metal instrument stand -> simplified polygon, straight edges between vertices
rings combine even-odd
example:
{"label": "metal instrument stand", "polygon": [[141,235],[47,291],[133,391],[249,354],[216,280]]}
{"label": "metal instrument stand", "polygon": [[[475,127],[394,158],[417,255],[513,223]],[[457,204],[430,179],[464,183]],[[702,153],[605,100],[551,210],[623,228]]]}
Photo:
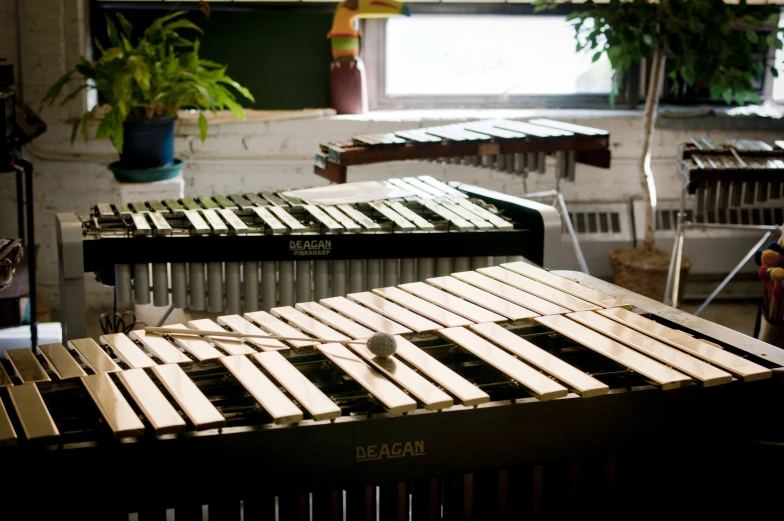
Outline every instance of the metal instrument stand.
{"label": "metal instrument stand", "polygon": [[2,158],[7,160],[0,161],[0,173],[16,173],[17,211],[19,237],[23,238],[27,256],[29,288],[30,316],[31,348],[36,348],[38,340],[37,300],[36,283],[35,254],[34,218],[33,203],[33,164],[20,158]]}
{"label": "metal instrument stand", "polygon": [[748,261],[754,256],[755,252],[765,244],[772,234],[780,231],[781,227],[777,225],[746,225],[707,223],[698,223],[691,221],[686,221],[686,212],[685,208],[689,182],[684,180],[679,209],[677,216],[677,226],[665,291],[664,303],[668,304],[677,309],[680,303],[678,299],[680,284],[680,279],[685,233],[686,229],[714,229],[744,231],[755,231],[764,232],[762,238],[750,249],[693,314],[697,317],[724,288]]}
{"label": "metal instrument stand", "polygon": [[532,199],[539,199],[552,198],[551,205],[561,214],[562,222],[566,225],[567,232],[570,236],[580,269],[586,274],[591,275],[574,228],[569,216],[568,210],[562,194],[560,190],[561,176],[556,168],[556,187],[552,190],[524,194],[520,197]]}

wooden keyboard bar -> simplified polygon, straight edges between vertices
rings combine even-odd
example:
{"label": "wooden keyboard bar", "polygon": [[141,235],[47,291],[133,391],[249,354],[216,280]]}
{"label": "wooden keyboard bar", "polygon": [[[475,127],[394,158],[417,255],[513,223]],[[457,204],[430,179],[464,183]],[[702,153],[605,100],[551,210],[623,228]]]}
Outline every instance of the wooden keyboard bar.
{"label": "wooden keyboard bar", "polygon": [[[47,363],[60,380],[64,380],[81,377],[87,374],[84,371],[63,345],[58,343],[53,344],[39,345],[38,348]],[[2,386],[2,374],[0,374],[0,386]]]}
{"label": "wooden keyboard bar", "polygon": [[675,330],[622,308],[612,308],[599,311],[599,313],[645,334],[667,343],[694,356],[719,367],[745,381],[753,381],[772,377],[772,371],[762,366],[728,352],[713,345],[695,338],[681,331]]}
{"label": "wooden keyboard bar", "polygon": [[[458,327],[472,324],[473,322],[439,306],[438,306],[395,287],[387,287],[371,290],[374,294],[388,299],[412,311],[416,314],[423,316],[446,327]],[[435,329],[441,328],[437,325]],[[379,306],[380,309],[385,306]]]}
{"label": "wooden keyboard bar", "polygon": [[536,318],[535,322],[545,326],[606,357],[638,373],[651,380],[665,390],[678,388],[692,381],[689,377],[654,360],[638,352],[596,332],[562,315],[552,315],[550,316]]}
{"label": "wooden keyboard bar", "polygon": [[415,401],[369,366],[347,348],[339,344],[332,343],[319,345],[318,350],[339,367],[377,399],[390,413],[399,414],[415,410],[417,406]]}
{"label": "wooden keyboard bar", "polygon": [[351,343],[350,348],[382,373],[402,387],[421,402],[426,410],[438,410],[451,407],[453,403],[453,399],[409,367],[397,359],[394,355],[386,358],[378,358],[364,345]]}
{"label": "wooden keyboard bar", "polygon": [[493,323],[471,325],[473,331],[508,350],[528,363],[550,374],[573,389],[576,393],[585,398],[606,394],[610,391],[607,385],[508,330]]}
{"label": "wooden keyboard bar", "polygon": [[303,331],[318,338],[325,339],[328,341],[339,341],[350,340],[350,338],[294,308],[290,306],[285,306],[270,309],[271,314],[287,321],[293,324],[298,328]]}
{"label": "wooden keyboard bar", "polygon": [[83,339],[71,340],[68,343],[71,348],[75,350],[84,363],[95,373],[114,372],[122,370],[103,350],[95,341],[90,338]]}
{"label": "wooden keyboard bar", "polygon": [[243,386],[270,415],[276,424],[298,423],[303,420],[303,414],[289,398],[273,383],[245,356],[238,355],[220,358],[223,364]]}
{"label": "wooden keyboard bar", "polygon": [[514,262],[500,265],[504,268],[547,285],[574,296],[602,307],[630,307],[630,305],[610,296],[583,285],[524,262]]}
{"label": "wooden keyboard bar", "polygon": [[142,368],[137,368],[116,373],[119,379],[152,426],[157,435],[180,432],[186,429],[186,423],[160,390]]}
{"label": "wooden keyboard bar", "polygon": [[[183,335],[173,334],[169,335],[175,343],[196,358],[199,362],[203,362],[220,358],[224,355],[209,343],[201,337],[189,335]],[[168,327],[178,329],[188,329],[182,324],[173,324]]]}
{"label": "wooden keyboard bar", "polygon": [[412,330],[402,325],[388,319],[382,315],[363,306],[351,301],[344,297],[333,297],[322,299],[320,303],[373,330],[379,332],[384,332],[393,335],[405,334],[412,333]]}
{"label": "wooden keyboard bar", "polygon": [[462,316],[475,323],[494,322],[505,321],[506,317],[489,310],[493,308],[480,307],[468,301],[440,290],[423,282],[412,283],[404,284],[397,286],[401,289],[441,307],[451,312]]}
{"label": "wooden keyboard bar", "polygon": [[192,363],[193,361],[178,349],[174,345],[161,335],[146,332],[142,329],[130,332],[130,337],[136,339],[143,344],[146,349],[165,364],[173,364]]}
{"label": "wooden keyboard bar", "polygon": [[122,333],[104,335],[100,337],[101,342],[107,344],[114,353],[129,367],[133,369],[138,368],[150,367],[157,364],[138,347],[132,340]]}
{"label": "wooden keyboard bar", "polygon": [[572,311],[583,311],[599,309],[599,306],[596,305],[559,290],[500,267],[491,267],[489,268],[479,268],[478,272],[498,280],[526,292],[547,300]]}
{"label": "wooden keyboard bar", "polygon": [[173,364],[157,365],[151,368],[154,373],[181,408],[197,430],[222,427],[225,423],[225,419],[210,401],[188,377],[179,365]]}
{"label": "wooden keyboard bar", "polygon": [[561,397],[568,395],[568,389],[496,346],[466,328],[465,327],[441,329],[438,333],[453,342],[483,361],[522,385],[537,398],[544,401]]}
{"label": "wooden keyboard bar", "polygon": [[[261,311],[245,313],[244,317],[248,320],[254,322],[274,335],[297,338],[307,338],[306,334],[282,321],[267,312]],[[313,346],[320,342],[315,341],[290,340],[285,342],[295,347],[298,350],[312,350]]]}
{"label": "wooden keyboard bar", "polygon": [[530,319],[539,315],[538,314],[511,302],[452,277],[445,276],[435,278],[427,279],[427,283],[456,295],[466,300],[493,311],[503,316],[512,321]]}
{"label": "wooden keyboard bar", "polygon": [[8,443],[17,439],[17,435],[14,429],[4,405],[0,399],[0,443]]}
{"label": "wooden keyboard bar", "polygon": [[263,368],[273,376],[308,412],[316,421],[329,420],[341,416],[341,409],[328,397],[284,357],[279,352],[266,352],[264,353],[257,353],[253,355]]}
{"label": "wooden keyboard bar", "polygon": [[595,312],[580,312],[567,315],[568,317],[609,337],[627,345],[686,374],[699,381],[706,387],[728,383],[732,381],[732,377],[729,373],[712,366],[695,357],[652,338],[607,317],[600,315]]}
{"label": "wooden keyboard bar", "polygon": [[[233,331],[245,334],[260,335],[267,335],[269,334],[254,325],[239,315],[218,316],[217,321],[220,325],[228,327]],[[263,351],[289,351],[290,348],[278,340],[273,339],[247,338],[248,341]]]}
{"label": "wooden keyboard bar", "polygon": [[299,303],[295,305],[295,309],[305,312],[321,320],[331,327],[355,339],[370,338],[374,333],[373,331],[356,322],[345,317],[315,302],[307,302],[305,303]]}
{"label": "wooden keyboard bar", "polygon": [[5,356],[10,362],[15,371],[23,383],[47,382],[51,381],[44,369],[38,361],[35,355],[30,349],[24,348],[18,349],[10,349],[5,351]]}
{"label": "wooden keyboard bar", "polygon": [[568,313],[571,310],[516,288],[480,273],[472,271],[465,272],[453,273],[452,277],[477,287],[492,294],[510,301],[520,306],[542,315],[547,315]]}
{"label": "wooden keyboard bar", "polygon": [[7,388],[9,395],[27,440],[54,438],[59,436],[60,434],[34,382]]}
{"label": "wooden keyboard bar", "polygon": [[107,373],[100,373],[81,377],[82,382],[115,436],[119,438],[142,435],[145,429],[143,424],[120,391]]}
{"label": "wooden keyboard bar", "polygon": [[421,349],[401,336],[396,336],[397,347],[396,356],[403,359],[423,374],[427,376],[448,392],[457,397],[464,406],[473,406],[490,401],[489,395]]}
{"label": "wooden keyboard bar", "polygon": [[434,331],[441,328],[442,326],[412,311],[405,308],[394,302],[387,300],[376,294],[371,292],[347,294],[348,298],[367,307],[371,310],[387,317],[418,333],[422,333],[430,331]]}
{"label": "wooden keyboard bar", "polygon": [[[245,355],[257,352],[242,341],[228,338],[208,337],[216,346],[222,349],[230,355]],[[218,332],[218,333],[226,331],[218,324],[209,319],[201,319],[187,322],[190,328],[202,331]]]}

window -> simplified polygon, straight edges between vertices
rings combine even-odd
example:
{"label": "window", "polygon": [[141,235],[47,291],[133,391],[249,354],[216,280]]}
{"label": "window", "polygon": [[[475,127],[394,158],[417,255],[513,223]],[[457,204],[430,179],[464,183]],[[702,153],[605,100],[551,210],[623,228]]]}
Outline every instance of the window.
{"label": "window", "polygon": [[564,15],[456,14],[434,13],[372,21],[365,25],[364,51],[368,68],[371,104],[376,108],[445,107],[605,107],[609,105],[608,97],[613,85],[613,76],[609,62],[605,56],[592,63],[592,53],[576,52],[573,28]]}

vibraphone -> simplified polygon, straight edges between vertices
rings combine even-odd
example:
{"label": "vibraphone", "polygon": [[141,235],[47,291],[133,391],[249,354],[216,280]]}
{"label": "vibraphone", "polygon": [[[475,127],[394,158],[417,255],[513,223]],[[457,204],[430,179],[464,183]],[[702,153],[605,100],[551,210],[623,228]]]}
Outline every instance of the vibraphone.
{"label": "vibraphone", "polygon": [[560,188],[561,181],[575,182],[576,164],[582,163],[603,168],[610,168],[609,131],[546,119],[535,119],[524,122],[509,120],[487,120],[377,134],[355,136],[349,141],[324,143],[315,157],[315,173],[337,183],[346,183],[348,166],[406,160],[425,160],[489,168],[523,176],[524,182],[530,172],[545,174],[547,170],[547,155],[555,157],[555,189],[525,194],[526,198],[549,199],[561,214],[566,230],[572,241],[580,269],[585,273],[589,271]]}
{"label": "vibraphone", "polygon": [[354,292],[505,262],[508,256],[523,257],[548,267],[560,252],[560,219],[555,211],[544,205],[465,184],[448,185],[429,176],[289,191],[237,194],[124,204],[98,204],[84,220],[73,214],[57,214],[63,339],[85,336],[84,273],[96,272],[102,282],[115,285],[117,301],[166,306],[232,313],[265,309]]}
{"label": "vibraphone", "polygon": [[[209,520],[392,520],[556,518],[595,507],[605,517],[644,517],[743,513],[750,517],[772,502],[752,500],[745,492],[766,493],[765,480],[782,481],[769,475],[757,480],[739,456],[749,435],[763,441],[781,422],[778,410],[783,351],[618,288],[611,295],[592,288],[607,284],[583,275],[583,285],[520,261],[427,280],[261,311],[190,322],[188,327],[216,334],[205,337],[134,332],[39,346],[36,354],[26,349],[9,350],[0,366],[0,441],[0,462],[14,473],[4,483],[3,519],[77,518],[82,520],[163,519],[172,508],[176,520],[202,520],[205,507]],[[396,335],[398,352],[388,359],[373,358],[365,345],[344,342],[369,338],[376,330]],[[222,330],[303,338],[299,341],[239,340],[219,336]],[[648,303],[670,320],[633,306]],[[40,491],[45,501],[19,500]],[[57,474],[41,481],[46,469]]]}
{"label": "vibraphone", "polygon": [[[696,311],[694,315],[699,315],[774,232],[778,232],[782,223],[782,205],[775,207],[768,203],[773,200],[784,201],[784,141],[776,141],[773,145],[757,140],[737,139],[720,143],[708,138],[694,138],[678,147],[677,170],[683,181],[680,208],[678,215],[676,235],[668,279],[665,301],[677,307],[680,282],[680,271],[685,231],[689,229],[718,229],[765,232],[761,240],[752,248]],[[762,209],[776,225],[755,222],[748,210],[762,204]],[[693,219],[688,216],[688,200],[690,193],[694,198]]]}

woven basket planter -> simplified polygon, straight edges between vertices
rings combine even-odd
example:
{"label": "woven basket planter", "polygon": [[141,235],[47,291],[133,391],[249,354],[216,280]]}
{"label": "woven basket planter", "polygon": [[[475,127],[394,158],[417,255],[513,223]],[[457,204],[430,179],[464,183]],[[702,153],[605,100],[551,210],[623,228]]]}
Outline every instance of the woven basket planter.
{"label": "woven basket planter", "polygon": [[[610,251],[610,261],[612,269],[614,284],[643,295],[660,302],[663,302],[669,268],[671,252],[658,249],[633,248],[635,249],[618,249]],[[691,260],[684,256],[682,262],[679,290],[679,302],[682,298],[688,274],[691,265]]]}

